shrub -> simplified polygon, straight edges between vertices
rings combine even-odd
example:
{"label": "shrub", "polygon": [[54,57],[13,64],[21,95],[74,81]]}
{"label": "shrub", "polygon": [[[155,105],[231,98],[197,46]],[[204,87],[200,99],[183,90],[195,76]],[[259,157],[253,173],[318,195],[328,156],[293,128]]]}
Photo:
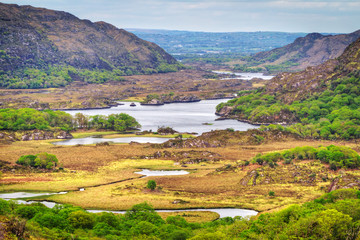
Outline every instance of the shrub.
{"label": "shrub", "polygon": [[34,167],[42,169],[52,169],[57,166],[58,160],[56,156],[52,154],[49,154],[45,152],[44,153],[40,153],[36,155],[24,155],[19,158],[16,163],[20,165]]}
{"label": "shrub", "polygon": [[149,180],[147,183],[147,188],[153,191],[155,189],[157,184],[156,183],[154,180]]}

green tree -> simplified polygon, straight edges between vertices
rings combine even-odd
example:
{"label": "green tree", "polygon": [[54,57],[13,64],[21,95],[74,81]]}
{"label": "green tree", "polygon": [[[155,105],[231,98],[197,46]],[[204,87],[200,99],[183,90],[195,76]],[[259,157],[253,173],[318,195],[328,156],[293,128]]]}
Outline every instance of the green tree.
{"label": "green tree", "polygon": [[157,185],[155,181],[153,180],[149,180],[147,183],[147,188],[153,191],[153,189],[154,191]]}
{"label": "green tree", "polygon": [[91,229],[93,226],[95,222],[95,220],[94,216],[90,213],[80,210],[79,211],[71,212],[69,215],[68,220],[71,225],[75,228],[84,228]]}

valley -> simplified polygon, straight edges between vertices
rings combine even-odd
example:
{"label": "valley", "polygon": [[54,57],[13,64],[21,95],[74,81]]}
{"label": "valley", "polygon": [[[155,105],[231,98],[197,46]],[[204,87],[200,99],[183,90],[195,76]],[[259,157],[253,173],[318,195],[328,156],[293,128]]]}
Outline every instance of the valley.
{"label": "valley", "polygon": [[359,31],[347,34],[260,32],[215,33],[140,29],[129,28],[129,32],[102,21],[83,20],[69,13],[41,8],[0,3],[0,191],[0,239],[116,240],[121,239],[215,239],[358,239],[360,215],[360,44]]}

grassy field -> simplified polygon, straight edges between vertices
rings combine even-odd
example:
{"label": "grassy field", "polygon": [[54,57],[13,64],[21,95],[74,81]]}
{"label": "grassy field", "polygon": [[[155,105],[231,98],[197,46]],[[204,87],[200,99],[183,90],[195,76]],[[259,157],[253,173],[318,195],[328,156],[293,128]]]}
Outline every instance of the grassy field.
{"label": "grassy field", "polygon": [[[67,203],[91,209],[125,210],[137,203],[148,202],[158,209],[175,209],[198,208],[233,207],[253,209],[259,211],[272,211],[292,204],[305,202],[320,196],[326,192],[330,185],[332,180],[339,176],[360,177],[359,170],[340,170],[336,172],[328,170],[328,166],[312,161],[297,162],[289,165],[280,165],[275,168],[253,164],[243,166],[243,161],[249,160],[257,154],[281,150],[306,145],[310,146],[347,145],[358,151],[358,144],[351,142],[309,141],[291,141],[275,142],[268,144],[199,149],[160,149],[151,147],[151,144],[112,144],[108,146],[54,146],[48,141],[29,141],[27,142],[15,142],[10,145],[1,145],[0,160],[5,160],[14,164],[21,155],[48,152],[57,156],[61,165],[65,168],[65,172],[4,172],[0,181],[0,191],[71,191],[67,194],[49,196],[47,200],[63,203]],[[201,161],[195,164],[180,164],[178,159],[170,156],[181,153],[185,156],[183,151],[187,154],[197,150],[197,154],[207,151],[221,156],[220,160],[214,161]],[[176,176],[163,176],[142,178],[133,172],[143,169],[181,169],[188,170],[191,174]],[[151,191],[146,188],[147,181],[151,179],[155,180],[158,187],[155,191]],[[162,155],[158,158],[149,157],[165,151],[170,152],[169,158]],[[255,179],[251,175],[253,171],[257,171],[259,176]],[[270,191],[274,192],[275,196],[269,196]],[[85,191],[76,191],[80,188],[85,188]]]}

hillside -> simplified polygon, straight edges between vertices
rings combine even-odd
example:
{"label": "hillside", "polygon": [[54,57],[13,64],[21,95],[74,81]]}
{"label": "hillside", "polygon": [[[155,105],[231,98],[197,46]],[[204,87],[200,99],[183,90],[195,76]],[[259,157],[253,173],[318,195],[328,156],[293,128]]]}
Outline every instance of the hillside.
{"label": "hillside", "polygon": [[303,123],[292,128],[298,133],[305,136],[329,138],[343,138],[347,139],[360,137],[360,130],[359,126],[360,122],[359,112],[360,108],[359,86],[360,80],[360,38],[347,47],[342,55],[336,59],[330,60],[316,67],[309,67],[303,71],[295,73],[281,73],[274,78],[262,89],[250,92],[240,92],[240,97],[229,101],[225,104],[221,104],[217,106],[217,114],[226,118],[236,118],[240,120],[259,124],[270,123],[283,123],[281,124]]}
{"label": "hillside", "polygon": [[360,30],[349,34],[329,35],[323,35],[319,33],[312,33],[305,36],[297,38],[294,42],[282,47],[271,50],[258,53],[247,59],[246,60],[246,66],[257,67],[261,67],[273,72],[287,70],[293,71],[302,70],[310,66],[316,66],[330,59],[336,58],[340,56],[348,45],[360,37]]}
{"label": "hillside", "polygon": [[[94,70],[105,74],[104,78],[113,79],[117,76],[158,72],[176,71],[178,66],[177,61],[156,44],[145,41],[126,31],[104,22],[92,22],[88,20],[81,20],[69,13],[28,6],[21,6],[0,3],[0,68],[3,78],[0,86],[11,88],[34,88],[63,85],[72,79],[83,80],[85,76],[92,75],[83,70]],[[27,79],[35,77],[41,82],[32,85]],[[16,82],[25,82],[19,86],[9,83],[14,77]],[[48,84],[44,83],[43,77],[38,76],[42,74],[46,75]],[[32,69],[39,69],[44,70],[41,74]],[[4,77],[5,74],[11,77]]]}

